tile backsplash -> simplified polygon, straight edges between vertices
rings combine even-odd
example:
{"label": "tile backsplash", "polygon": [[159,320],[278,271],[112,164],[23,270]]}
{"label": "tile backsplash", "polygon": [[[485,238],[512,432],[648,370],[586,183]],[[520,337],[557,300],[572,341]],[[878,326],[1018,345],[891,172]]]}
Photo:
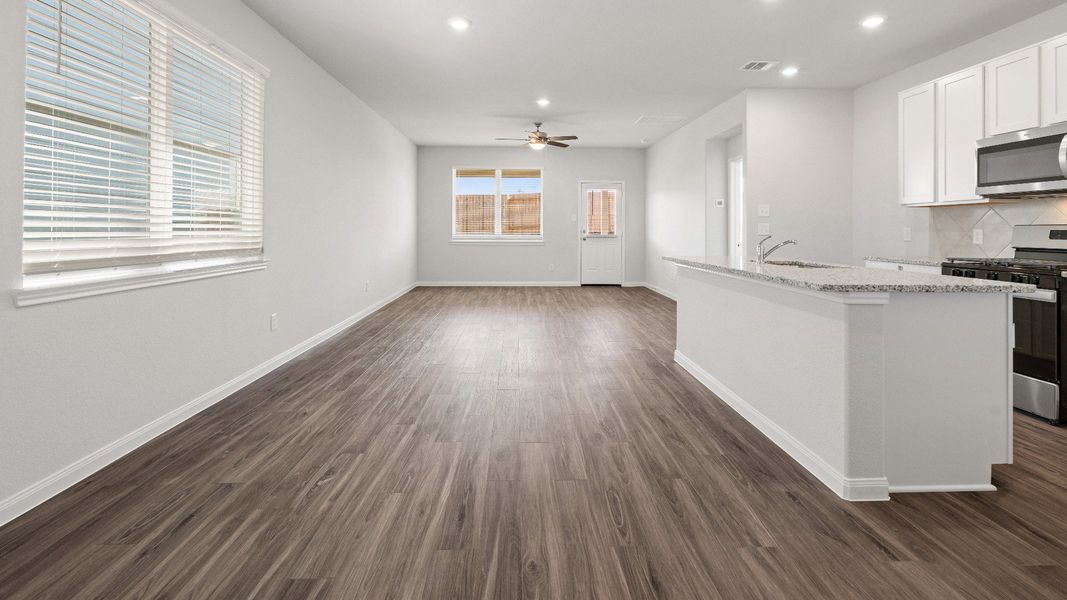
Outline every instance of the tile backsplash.
{"label": "tile backsplash", "polygon": [[[947,257],[1011,257],[1014,251],[1010,245],[1013,226],[1036,224],[1067,224],[1067,198],[1021,200],[1004,204],[945,207],[932,208],[930,212],[931,249],[932,255]],[[973,244],[971,232],[975,229],[983,229],[983,244]]]}

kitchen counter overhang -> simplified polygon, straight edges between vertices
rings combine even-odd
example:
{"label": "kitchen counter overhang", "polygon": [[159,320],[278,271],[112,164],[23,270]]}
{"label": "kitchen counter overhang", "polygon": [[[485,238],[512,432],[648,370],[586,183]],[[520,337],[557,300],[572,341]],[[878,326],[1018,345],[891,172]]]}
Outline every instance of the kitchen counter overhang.
{"label": "kitchen counter overhang", "polygon": [[664,257],[663,259],[684,267],[715,272],[817,291],[841,293],[861,292],[946,293],[1024,293],[1036,291],[1036,287],[1026,284],[970,279],[936,274],[868,268],[817,262],[786,260],[778,261],[770,260],[761,265],[752,260],[740,261],[725,257]]}
{"label": "kitchen counter overhang", "polygon": [[847,500],[885,500],[891,492],[993,490],[990,465],[1011,462],[1011,294],[1033,291],[1033,286],[852,267],[778,261],[762,265],[733,263],[729,259],[665,258],[677,265],[678,325],[675,360],[835,492]]}

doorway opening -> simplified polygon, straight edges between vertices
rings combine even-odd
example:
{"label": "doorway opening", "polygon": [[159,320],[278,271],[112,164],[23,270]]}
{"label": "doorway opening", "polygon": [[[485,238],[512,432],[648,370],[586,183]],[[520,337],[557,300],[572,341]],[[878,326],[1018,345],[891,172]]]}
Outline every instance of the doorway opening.
{"label": "doorway opening", "polygon": [[728,171],[728,207],[729,229],[729,257],[736,261],[743,261],[745,257],[744,214],[744,159],[740,156],[729,158]]}

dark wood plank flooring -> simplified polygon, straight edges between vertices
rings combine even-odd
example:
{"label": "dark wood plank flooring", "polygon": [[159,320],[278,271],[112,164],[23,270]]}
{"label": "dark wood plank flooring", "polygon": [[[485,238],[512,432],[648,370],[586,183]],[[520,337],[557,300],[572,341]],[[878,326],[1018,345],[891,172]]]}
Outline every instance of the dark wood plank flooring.
{"label": "dark wood plank flooring", "polygon": [[372,598],[724,598],[1065,598],[1067,592],[1067,431],[1017,416],[1016,465],[995,468],[996,493],[897,495],[891,502],[851,504],[840,500],[672,362],[675,304],[642,288],[418,288],[332,341],[241,391],[0,530],[0,598]]}

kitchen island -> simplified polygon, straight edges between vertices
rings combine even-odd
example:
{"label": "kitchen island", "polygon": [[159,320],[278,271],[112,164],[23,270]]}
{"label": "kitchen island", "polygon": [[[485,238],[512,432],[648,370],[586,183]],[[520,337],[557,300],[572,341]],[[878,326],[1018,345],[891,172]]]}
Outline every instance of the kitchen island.
{"label": "kitchen island", "polygon": [[677,362],[842,498],[849,500],[885,500],[894,492],[993,490],[990,465],[1012,462],[1012,355],[1011,350],[1012,294],[1033,292],[1033,286],[915,273],[796,261],[738,262],[716,257],[663,257],[677,266]]}

